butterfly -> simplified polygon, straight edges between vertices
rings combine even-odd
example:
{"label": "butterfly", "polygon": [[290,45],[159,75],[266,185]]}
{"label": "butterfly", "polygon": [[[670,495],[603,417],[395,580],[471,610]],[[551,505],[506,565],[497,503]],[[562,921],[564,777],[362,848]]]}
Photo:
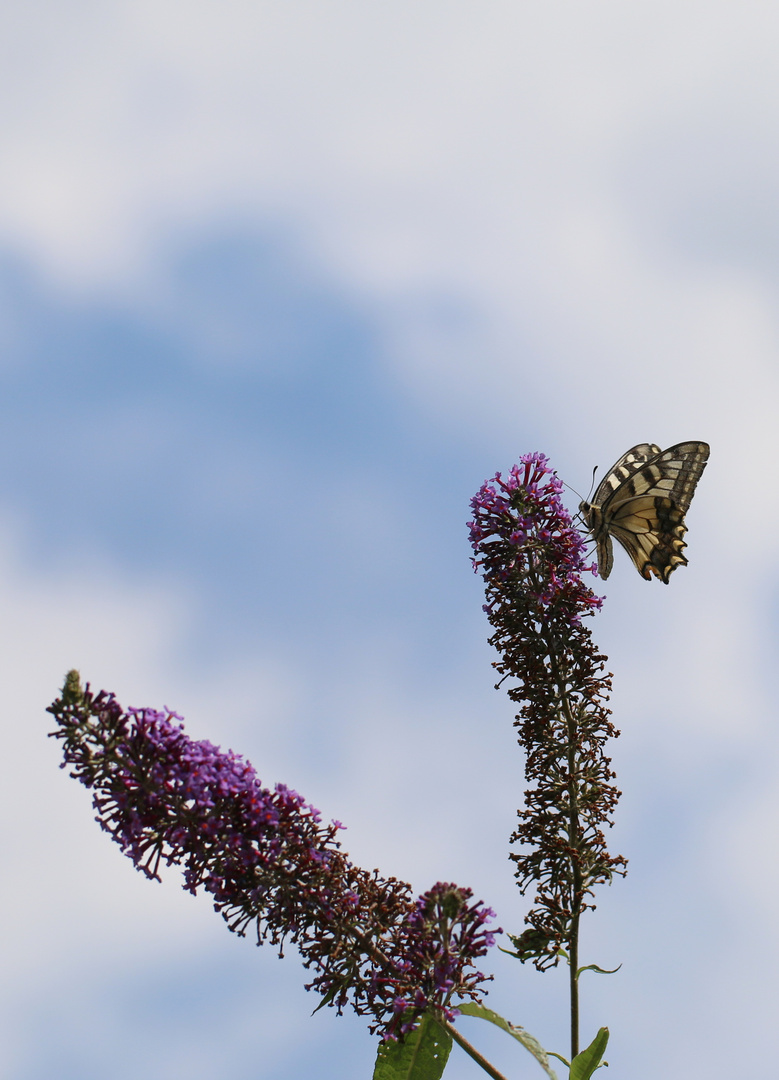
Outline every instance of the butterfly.
{"label": "butterfly", "polygon": [[664,451],[654,444],[638,444],[625,453],[607,473],[590,502],[582,500],[579,510],[596,543],[599,577],[607,579],[613,566],[612,536],[622,544],[642,577],[648,580],[654,575],[667,584],[674,569],[688,561],[682,552],[686,545],[683,538],[687,528],[684,517],[709,456],[709,444],[692,441],[677,444]]}

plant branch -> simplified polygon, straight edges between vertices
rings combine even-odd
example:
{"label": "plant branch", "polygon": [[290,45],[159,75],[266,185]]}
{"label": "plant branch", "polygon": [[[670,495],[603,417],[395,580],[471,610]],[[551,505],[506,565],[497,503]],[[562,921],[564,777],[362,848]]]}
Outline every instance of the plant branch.
{"label": "plant branch", "polygon": [[507,1078],[494,1067],[468,1040],[464,1038],[451,1022],[442,1020],[438,1021],[450,1035],[455,1042],[494,1080],[507,1080]]}

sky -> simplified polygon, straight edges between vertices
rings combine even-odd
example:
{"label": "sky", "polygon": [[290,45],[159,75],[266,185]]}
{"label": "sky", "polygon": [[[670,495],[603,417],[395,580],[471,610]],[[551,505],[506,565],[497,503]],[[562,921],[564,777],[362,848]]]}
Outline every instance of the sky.
{"label": "sky", "polygon": [[[356,863],[408,881],[419,894],[441,879],[467,886],[516,934],[531,903],[514,886],[508,841],[525,788],[510,700],[496,689],[481,586],[468,561],[469,500],[484,479],[538,449],[579,493],[632,444],[707,440],[712,455],[688,516],[688,563],[665,584],[643,581],[619,549],[592,632],[614,675],[612,764],[623,793],[608,846],[629,859],[629,876],[600,891],[583,927],[583,961],[621,970],[583,984],[583,1040],[608,1025],[610,1075],[638,1080],[768,1074],[777,1015],[779,783],[774,661],[778,644],[777,504],[765,479],[775,439],[779,345],[779,12],[770,3],[452,0],[86,2],[32,1],[0,8],[0,661],[3,682],[1,1080],[284,1080],[370,1077],[376,1046],[362,1019],[315,1008],[300,961],[231,935],[206,898],[185,894],[175,871],[150,884],[95,825],[89,795],[61,770],[46,710],[69,667],[128,706],[171,707],[186,717],[188,732],[247,756],[265,784],[286,783],[347,828],[343,843]],[[567,1043],[565,971],[538,974],[494,950],[489,1005],[560,1053]],[[535,1062],[502,1033],[463,1017],[461,1028],[510,1077],[541,1076]],[[447,1080],[482,1075],[455,1047]]]}

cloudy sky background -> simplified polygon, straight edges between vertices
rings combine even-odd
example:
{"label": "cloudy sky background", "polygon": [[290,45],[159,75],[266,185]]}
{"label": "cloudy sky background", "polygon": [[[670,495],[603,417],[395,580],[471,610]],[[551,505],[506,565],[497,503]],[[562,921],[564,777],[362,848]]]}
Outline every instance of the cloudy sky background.
{"label": "cloudy sky background", "polygon": [[[688,518],[690,564],[665,585],[641,581],[620,550],[593,633],[615,673],[613,759],[624,794],[610,844],[630,859],[630,876],[604,892],[584,927],[584,960],[622,970],[584,985],[583,1036],[610,1025],[612,1075],[636,1079],[763,1074],[775,1054],[779,800],[774,662],[777,642],[777,503],[770,478],[776,429],[779,340],[779,12],[769,3],[441,2],[30,2],[0,11],[0,609],[3,613],[3,1080],[284,1080],[370,1077],[376,1047],[361,1020],[314,1009],[300,963],[230,935],[205,898],[191,899],[172,872],[161,886],[145,881],[93,823],[88,795],[60,771],[45,709],[71,665],[129,705],[168,706],[186,714],[189,732],[246,754],[267,784],[283,780],[348,828],[344,843],[356,862],[409,880],[420,893],[440,878],[470,885],[518,933],[527,904],[514,889],[506,844],[524,788],[509,699],[494,690],[481,590],[467,559],[468,500],[484,478],[538,448],[579,491],[633,443],[707,439],[713,455]],[[527,972],[495,951],[491,1005],[565,1053],[565,975]],[[541,1075],[507,1038],[465,1018],[461,1026],[512,1077]],[[455,1047],[449,1080],[482,1075]]]}

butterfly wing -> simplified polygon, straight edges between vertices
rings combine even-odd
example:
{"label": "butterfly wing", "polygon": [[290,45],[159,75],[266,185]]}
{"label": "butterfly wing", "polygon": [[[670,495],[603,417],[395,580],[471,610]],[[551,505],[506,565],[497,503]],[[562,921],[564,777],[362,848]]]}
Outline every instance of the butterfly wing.
{"label": "butterfly wing", "polygon": [[610,496],[615,493],[623,482],[628,479],[645,464],[658,455],[662,453],[661,448],[655,444],[644,443],[636,445],[624,454],[610,469],[597,489],[593,498],[593,505],[603,507]]}
{"label": "butterfly wing", "polygon": [[579,507],[586,524],[596,543],[596,547],[599,576],[605,580],[609,576],[613,566],[613,548],[608,525],[603,509],[624,482],[649,461],[661,453],[660,447],[655,444],[643,443],[633,447],[623,455],[608,471],[596,490],[591,502],[583,501]]}
{"label": "butterfly wing", "polygon": [[641,575],[649,581],[653,575],[668,584],[670,574],[677,566],[686,564],[684,535],[687,529],[684,517],[709,456],[708,444],[700,442],[684,442],[662,451],[653,444],[640,444],[623,455],[599,485],[592,503],[582,503],[580,508],[596,541],[599,573],[605,580],[613,566],[612,536],[622,544]]}
{"label": "butterfly wing", "polygon": [[631,499],[622,504],[608,523],[608,531],[625,549],[639,572],[645,579],[650,580],[653,575],[668,583],[670,574],[677,566],[687,564],[687,557],[682,553],[686,545],[684,538],[687,528],[682,510],[676,506],[669,497],[646,496]]}

